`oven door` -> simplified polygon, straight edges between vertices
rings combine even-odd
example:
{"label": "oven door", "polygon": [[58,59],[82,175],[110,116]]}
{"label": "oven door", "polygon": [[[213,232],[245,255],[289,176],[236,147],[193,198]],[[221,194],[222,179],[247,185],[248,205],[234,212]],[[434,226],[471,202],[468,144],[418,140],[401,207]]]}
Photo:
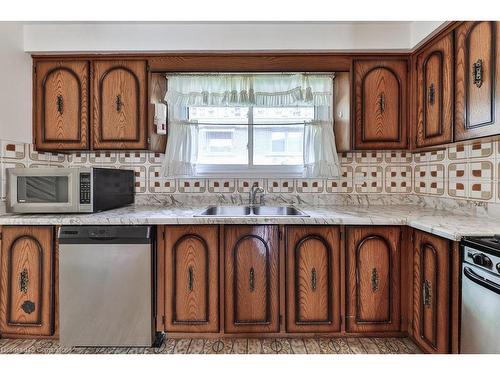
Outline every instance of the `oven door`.
{"label": "oven door", "polygon": [[79,196],[78,192],[79,182],[78,169],[54,168],[43,168],[33,169],[17,168],[17,169],[7,169],[7,184],[8,188],[7,197],[7,208],[9,212],[30,213],[45,213],[74,212],[78,211]]}
{"label": "oven door", "polygon": [[500,354],[500,276],[485,271],[469,263],[463,263],[462,272],[462,301],[461,324],[461,353],[479,353],[484,354],[493,353]]}

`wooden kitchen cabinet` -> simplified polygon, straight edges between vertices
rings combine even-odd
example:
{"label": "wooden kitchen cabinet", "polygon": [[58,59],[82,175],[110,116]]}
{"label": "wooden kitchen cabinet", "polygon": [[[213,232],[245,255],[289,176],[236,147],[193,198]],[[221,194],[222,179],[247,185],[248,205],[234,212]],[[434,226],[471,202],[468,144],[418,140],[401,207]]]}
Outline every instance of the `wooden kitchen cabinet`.
{"label": "wooden kitchen cabinet", "polygon": [[0,332],[3,337],[30,336],[49,336],[53,334],[54,324],[54,260],[53,227],[43,226],[4,226],[1,230],[2,237],[1,242],[0,301]]}
{"label": "wooden kitchen cabinet", "polygon": [[408,146],[407,127],[407,78],[408,62],[404,60],[378,60],[355,60],[353,66],[354,76],[353,81],[354,93],[354,110],[355,116],[354,131],[355,149],[362,150],[379,149],[404,149]]}
{"label": "wooden kitchen cabinet", "polygon": [[286,332],[340,332],[340,319],[341,315],[340,308],[340,259],[341,247],[339,227],[331,226],[288,226],[286,230],[286,290],[287,305],[286,318]]}
{"label": "wooden kitchen cabinet", "polygon": [[497,101],[500,96],[500,64],[498,60],[500,56],[500,43],[497,37],[500,31],[500,22],[486,21],[477,22],[465,22],[455,30],[455,140],[463,140],[493,135],[500,134],[500,109]]}
{"label": "wooden kitchen cabinet", "polygon": [[165,332],[219,332],[219,318],[218,297],[219,293],[218,246],[219,231],[217,225],[198,225],[194,226],[168,226],[164,228],[165,238]]}
{"label": "wooden kitchen cabinet", "polygon": [[452,142],[453,138],[453,33],[449,33],[428,47],[417,56],[417,119],[415,135],[417,148],[439,145]]}
{"label": "wooden kitchen cabinet", "polygon": [[278,332],[279,328],[279,240],[278,225],[229,225],[224,227],[225,237],[224,251],[225,255],[225,333],[257,333]]}
{"label": "wooden kitchen cabinet", "polygon": [[346,234],[346,282],[347,310],[346,331],[351,332],[396,332],[400,330],[400,287],[401,231],[400,227],[383,227],[371,226],[369,227],[348,227]]}
{"label": "wooden kitchen cabinet", "polygon": [[89,61],[74,61],[62,60],[60,61],[36,61],[34,71],[34,141],[36,149],[41,151],[54,150],[85,150],[89,148]]}
{"label": "wooden kitchen cabinet", "polygon": [[93,149],[99,150],[108,149],[147,149],[147,83],[146,74],[147,62],[143,60],[116,60],[104,61],[98,60],[93,62],[93,88],[94,92],[93,113]]}
{"label": "wooden kitchen cabinet", "polygon": [[413,297],[413,336],[416,342],[426,351],[430,353],[448,353],[449,347],[449,324],[450,302],[450,241],[421,231],[414,230],[414,281],[413,286],[414,290]]}

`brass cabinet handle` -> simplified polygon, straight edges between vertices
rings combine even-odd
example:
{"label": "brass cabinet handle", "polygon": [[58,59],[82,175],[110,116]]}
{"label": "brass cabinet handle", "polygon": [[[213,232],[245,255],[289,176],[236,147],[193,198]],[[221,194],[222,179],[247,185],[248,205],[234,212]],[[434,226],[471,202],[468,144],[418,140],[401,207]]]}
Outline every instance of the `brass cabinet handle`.
{"label": "brass cabinet handle", "polygon": [[482,59],[478,59],[473,65],[472,68],[472,72],[474,84],[479,88],[482,86],[483,80],[483,63]]}
{"label": "brass cabinet handle", "polygon": [[123,105],[123,102],[121,98],[121,95],[117,95],[116,98],[116,111],[119,112],[120,112],[121,109]]}
{"label": "brass cabinet handle", "polygon": [[371,286],[372,292],[376,292],[378,290],[379,286],[379,279],[378,272],[376,268],[374,268],[372,269],[371,280]]}
{"label": "brass cabinet handle", "polygon": [[426,279],[423,283],[423,303],[425,307],[430,307],[431,305],[431,295],[432,291],[430,282],[427,280]]}
{"label": "brass cabinet handle", "polygon": [[250,267],[249,278],[249,288],[251,292],[253,292],[255,288],[255,277],[254,273],[255,273],[253,266],[251,269]]}
{"label": "brass cabinet handle", "polygon": [[19,276],[19,286],[20,290],[22,293],[26,293],[28,292],[28,288],[29,280],[28,273],[27,269],[23,269]]}
{"label": "brass cabinet handle", "polygon": [[312,291],[316,291],[317,285],[317,276],[316,269],[313,267],[311,271],[311,287]]}
{"label": "brass cabinet handle", "polygon": [[428,101],[430,105],[434,105],[435,101],[435,88],[433,83],[429,86],[428,93]]}
{"label": "brass cabinet handle", "polygon": [[193,269],[194,268],[190,267],[188,269],[188,285],[189,291],[192,291],[193,289],[193,280],[194,282],[193,274]]}
{"label": "brass cabinet handle", "polygon": [[385,111],[385,97],[384,93],[381,93],[378,98],[377,102],[379,110],[379,111],[382,115]]}
{"label": "brass cabinet handle", "polygon": [[63,113],[63,96],[58,94],[56,102],[57,110],[62,116]]}

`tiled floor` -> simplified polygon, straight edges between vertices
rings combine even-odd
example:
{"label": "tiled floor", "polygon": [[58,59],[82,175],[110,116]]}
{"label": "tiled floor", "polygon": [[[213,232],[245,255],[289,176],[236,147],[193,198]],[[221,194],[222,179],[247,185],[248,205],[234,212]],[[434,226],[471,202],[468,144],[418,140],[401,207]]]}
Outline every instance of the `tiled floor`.
{"label": "tiled floor", "polygon": [[166,339],[161,348],[115,348],[111,347],[101,348],[94,347],[80,348],[60,347],[57,340],[38,340],[0,339],[0,354],[417,354],[422,353],[409,338],[314,338],[312,339],[219,339],[214,340],[194,339]]}

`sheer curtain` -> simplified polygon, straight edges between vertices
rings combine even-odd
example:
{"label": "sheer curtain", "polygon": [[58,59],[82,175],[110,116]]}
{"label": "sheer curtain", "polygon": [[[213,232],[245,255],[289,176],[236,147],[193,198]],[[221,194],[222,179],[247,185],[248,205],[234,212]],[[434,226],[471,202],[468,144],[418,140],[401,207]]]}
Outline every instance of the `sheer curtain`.
{"label": "sheer curtain", "polygon": [[189,74],[167,75],[168,89],[165,97],[168,107],[168,137],[163,169],[163,175],[171,177],[196,176],[198,127],[196,123],[188,121],[188,107],[193,106],[244,106],[277,107],[315,106],[315,120],[305,124],[304,133],[304,166],[303,177],[316,177],[331,178],[338,177],[340,169],[333,130],[333,75],[294,74],[284,73],[282,74]]}

